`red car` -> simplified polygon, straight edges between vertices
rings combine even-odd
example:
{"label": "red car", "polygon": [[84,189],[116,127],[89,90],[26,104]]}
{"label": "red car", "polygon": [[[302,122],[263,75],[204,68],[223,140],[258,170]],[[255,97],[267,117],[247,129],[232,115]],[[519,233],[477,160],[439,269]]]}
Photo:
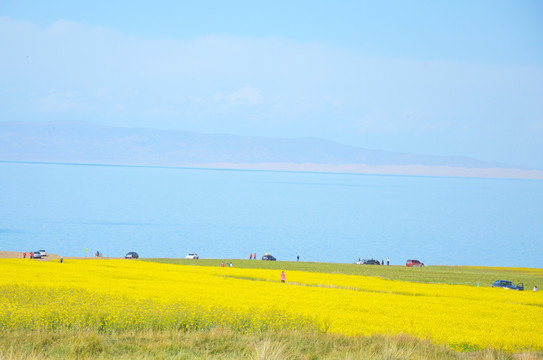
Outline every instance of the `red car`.
{"label": "red car", "polygon": [[425,264],[417,260],[407,260],[406,265],[408,267],[421,267]]}

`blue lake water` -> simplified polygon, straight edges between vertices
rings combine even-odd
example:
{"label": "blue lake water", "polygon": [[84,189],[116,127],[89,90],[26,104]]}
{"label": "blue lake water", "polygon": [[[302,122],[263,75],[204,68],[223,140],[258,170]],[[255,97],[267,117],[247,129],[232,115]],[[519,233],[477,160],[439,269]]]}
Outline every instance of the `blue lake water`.
{"label": "blue lake water", "polygon": [[175,168],[50,164],[0,162],[0,250],[24,251],[42,249],[65,256],[90,256],[97,250],[108,256],[122,256],[129,251],[136,251],[143,257],[184,257],[187,253],[196,252],[203,258],[248,258],[250,253],[271,253],[280,260],[295,260],[298,254],[302,261],[353,262],[360,258],[391,259],[391,264],[404,264],[408,258],[418,259],[427,264],[543,267],[543,180],[482,179],[438,177],[392,176],[264,171],[215,170]]}

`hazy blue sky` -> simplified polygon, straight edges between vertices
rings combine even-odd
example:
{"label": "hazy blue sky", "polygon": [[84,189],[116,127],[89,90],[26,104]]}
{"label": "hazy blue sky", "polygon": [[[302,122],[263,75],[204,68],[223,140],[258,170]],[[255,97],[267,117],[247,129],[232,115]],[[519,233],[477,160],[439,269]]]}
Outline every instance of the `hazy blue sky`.
{"label": "hazy blue sky", "polygon": [[534,1],[260,1],[43,1],[1,0],[0,5],[0,117],[2,121],[86,120],[102,124],[279,137],[319,137],[361,147],[440,155],[464,155],[486,160],[543,168],[543,1]]}

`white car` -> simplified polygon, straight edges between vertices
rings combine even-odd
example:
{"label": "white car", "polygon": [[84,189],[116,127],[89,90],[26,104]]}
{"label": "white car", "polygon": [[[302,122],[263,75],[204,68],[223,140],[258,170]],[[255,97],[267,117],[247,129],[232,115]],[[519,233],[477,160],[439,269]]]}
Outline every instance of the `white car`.
{"label": "white car", "polygon": [[47,256],[47,254],[45,250],[39,250],[39,252],[42,257]]}
{"label": "white car", "polygon": [[192,254],[188,254],[186,257],[186,259],[199,259],[199,258],[198,254],[194,253],[190,253]]}

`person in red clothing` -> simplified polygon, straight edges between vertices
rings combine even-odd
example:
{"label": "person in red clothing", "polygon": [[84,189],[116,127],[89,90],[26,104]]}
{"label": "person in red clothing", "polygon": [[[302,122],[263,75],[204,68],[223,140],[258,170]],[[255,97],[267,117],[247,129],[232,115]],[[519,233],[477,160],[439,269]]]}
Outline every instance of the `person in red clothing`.
{"label": "person in red clothing", "polygon": [[284,271],[281,272],[281,276],[280,279],[281,277],[281,282],[284,283],[285,281],[285,275]]}
{"label": "person in red clothing", "polygon": [[26,252],[23,252],[23,258],[26,258]]}
{"label": "person in red clothing", "polygon": [[250,255],[250,260],[252,260],[253,256],[252,252]]}
{"label": "person in red clothing", "polygon": [[33,259],[33,254],[31,251],[29,254],[30,259]]}

